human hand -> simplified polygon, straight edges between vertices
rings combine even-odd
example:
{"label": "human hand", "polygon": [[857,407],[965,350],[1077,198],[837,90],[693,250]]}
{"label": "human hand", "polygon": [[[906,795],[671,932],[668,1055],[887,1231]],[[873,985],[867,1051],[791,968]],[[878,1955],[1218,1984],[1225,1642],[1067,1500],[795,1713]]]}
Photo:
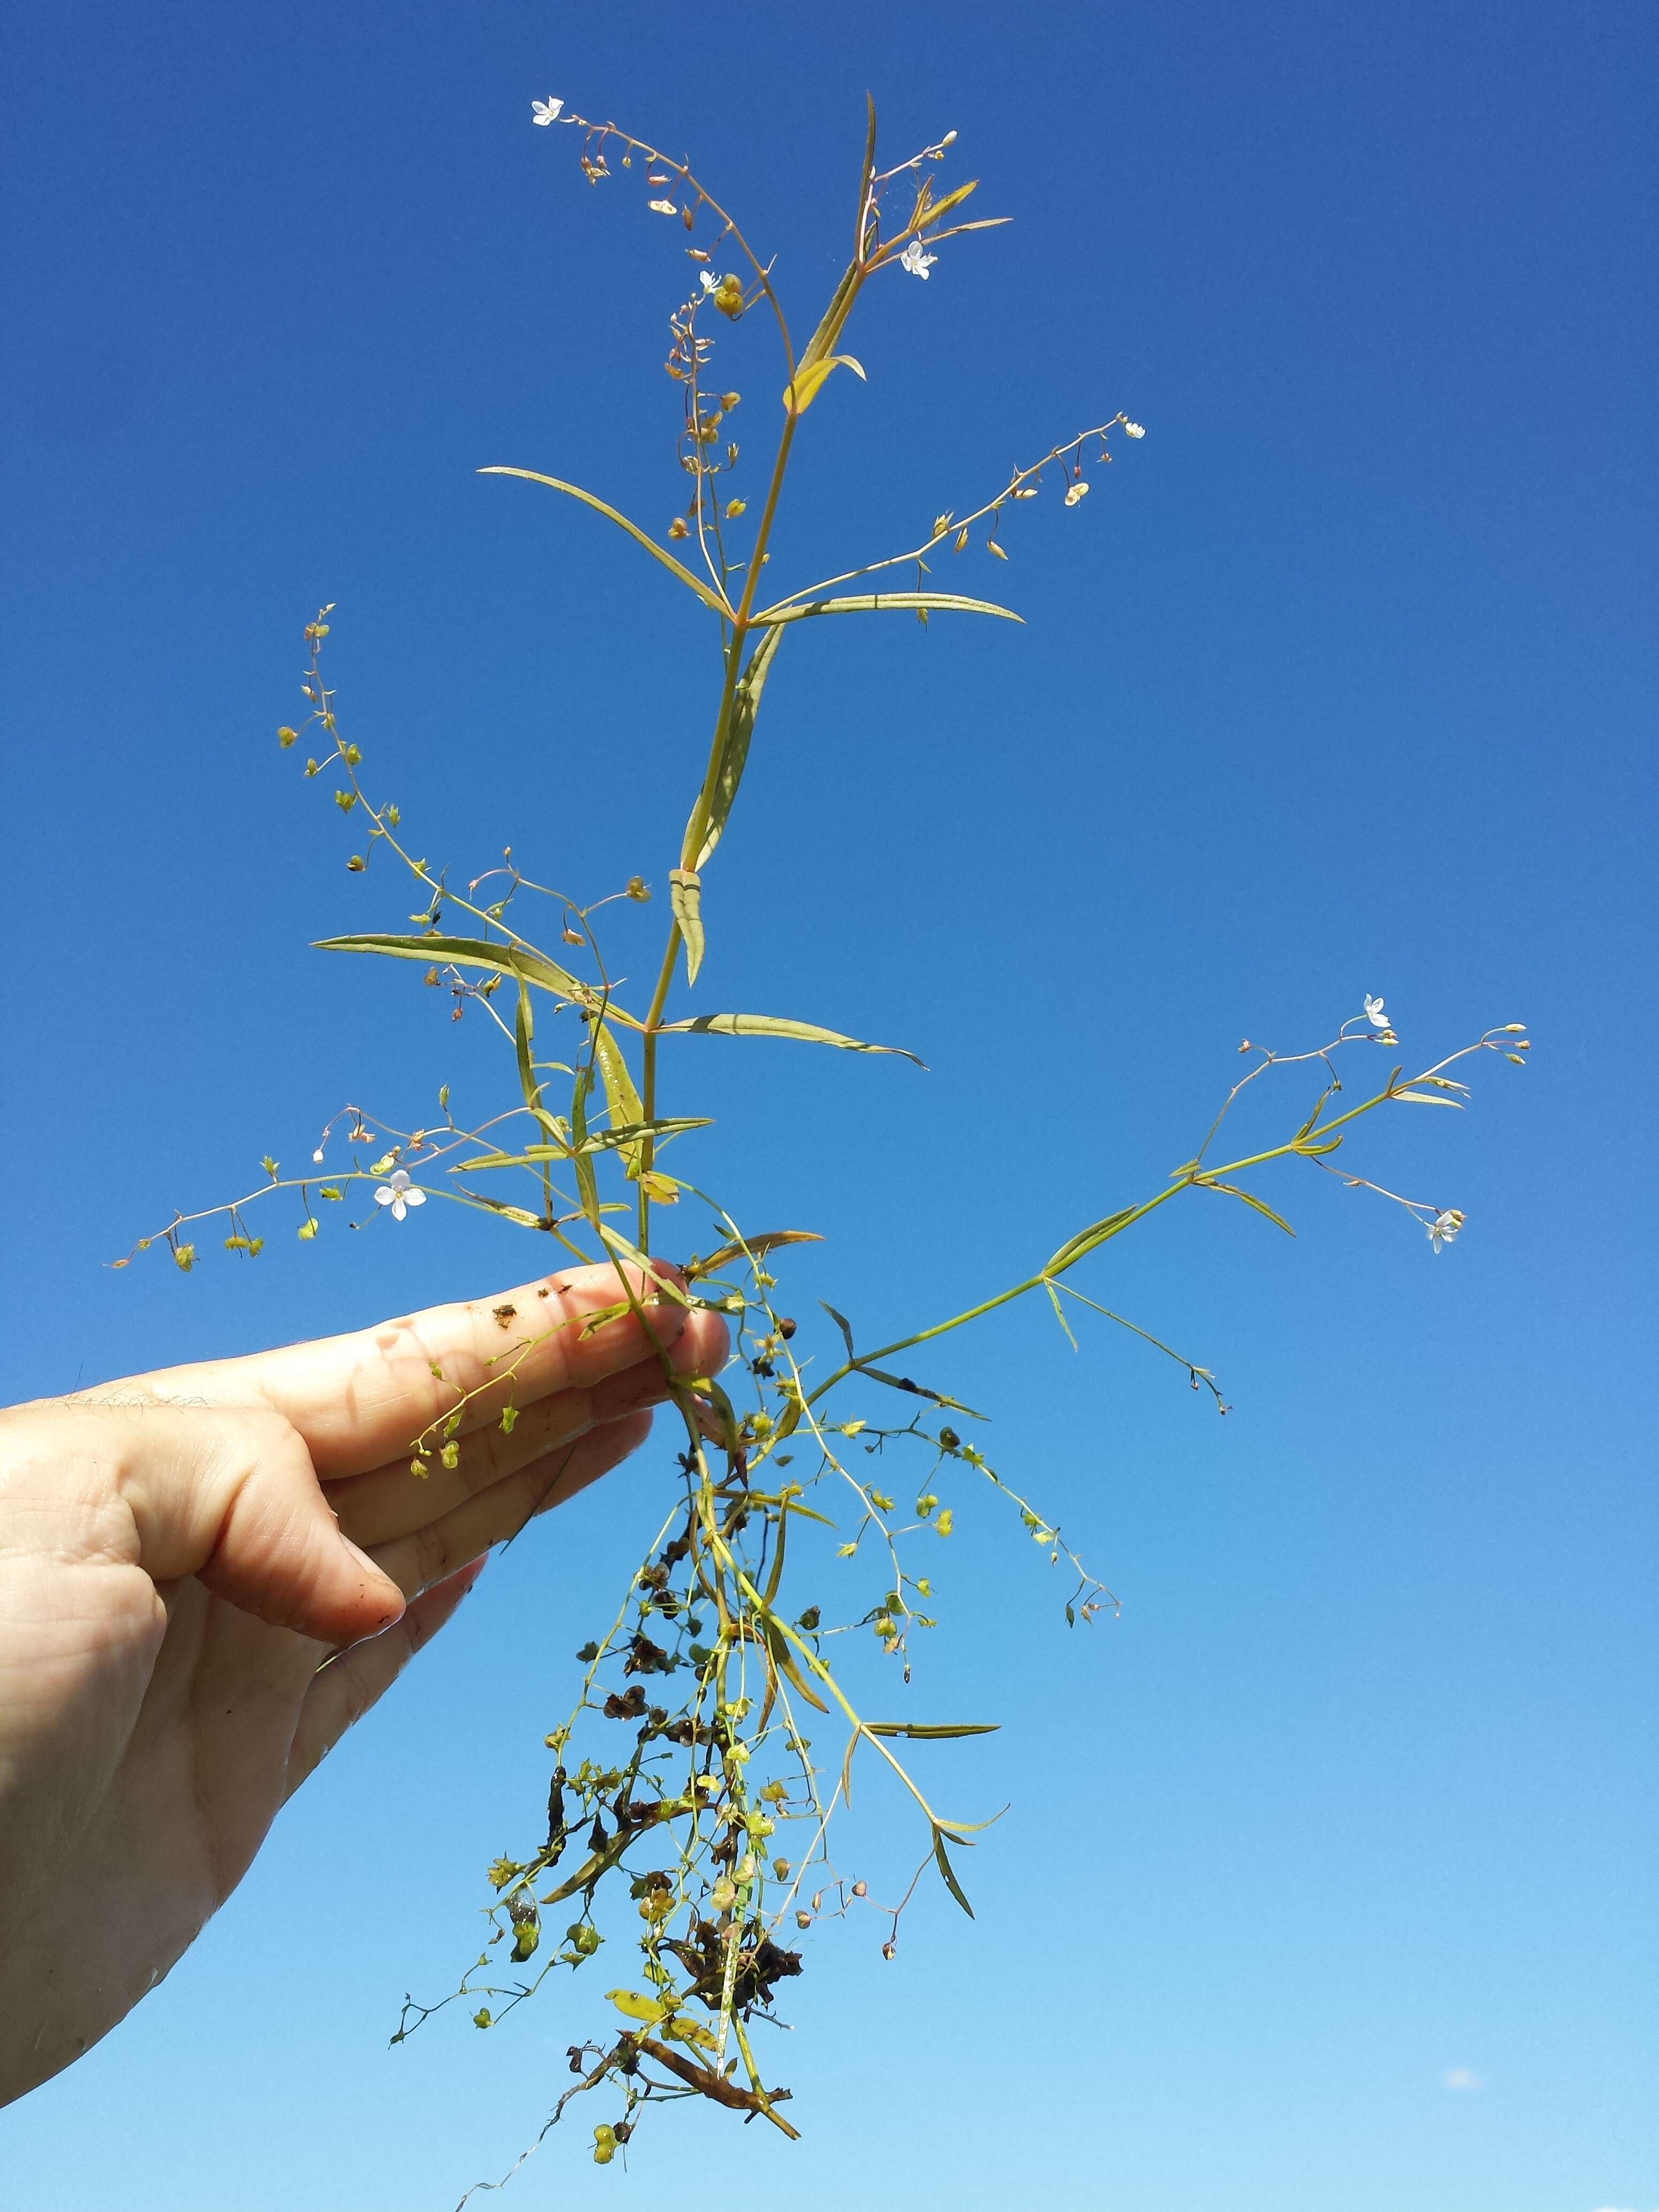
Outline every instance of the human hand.
{"label": "human hand", "polygon": [[[688,1311],[630,1270],[641,1307],[582,1334],[581,1320],[619,1297],[615,1268],[572,1267],[491,1302],[440,1307],[356,1334],[142,1376],[74,1399],[42,1401],[0,1412],[0,2104],[48,2079],[105,2034],[169,1969],[242,1877],[281,1805],[454,1611],[495,1544],[614,1466],[645,1440],[668,1376],[713,1374],[726,1358],[726,1332],[716,1316]],[[410,1441],[467,1391],[488,1385],[465,1409],[459,1467],[411,1475]],[[501,1433],[501,1353],[532,1339],[511,1382],[517,1423]]]}

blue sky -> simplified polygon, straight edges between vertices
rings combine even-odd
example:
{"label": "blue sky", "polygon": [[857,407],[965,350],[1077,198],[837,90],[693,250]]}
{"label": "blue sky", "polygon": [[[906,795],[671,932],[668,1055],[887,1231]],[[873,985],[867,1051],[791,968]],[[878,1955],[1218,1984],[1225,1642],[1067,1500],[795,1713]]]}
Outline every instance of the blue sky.
{"label": "blue sky", "polygon": [[[0,592],[13,954],[4,1001],[15,1164],[3,1203],[11,1297],[0,1385],[12,1397],[494,1289],[528,1267],[520,1244],[429,1207],[404,1233],[116,1275],[103,1264],[173,1207],[208,1203],[308,1148],[346,1096],[419,1115],[441,1080],[477,1098],[500,1078],[478,1024],[457,1029],[400,973],[308,951],[333,931],[402,921],[389,879],[350,878],[326,793],[302,785],[270,732],[295,714],[299,627],[324,599],[340,709],[418,840],[468,875],[507,841],[579,895],[661,878],[702,761],[707,643],[671,584],[591,516],[473,471],[504,461],[583,479],[654,527],[682,496],[659,358],[675,257],[620,191],[590,193],[567,137],[531,127],[533,94],[684,144],[775,250],[785,300],[809,327],[836,273],[867,86],[896,153],[947,130],[1011,226],[872,295],[842,376],[806,423],[796,502],[779,538],[779,575],[844,564],[921,529],[1083,424],[1123,409],[1148,427],[1078,512],[1038,502],[955,568],[1029,617],[811,626],[780,659],[743,803],[711,876],[706,1004],[792,1012],[915,1047],[903,1064],[708,1045],[694,1071],[720,1121],[702,1156],[744,1217],[829,1233],[799,1269],[803,1308],[822,1295],[886,1334],[1039,1261],[1073,1227],[1159,1186],[1214,1110],[1243,1036],[1316,1042],[1383,991],[1408,1051],[1531,1024],[1534,1066],[1485,1066],[1466,1116],[1423,1115],[1367,1139],[1370,1171],[1468,1215],[1438,1258],[1409,1222],[1312,1176],[1269,1190],[1297,1240],[1195,1201],[1114,1248],[1085,1285],[1220,1373],[1233,1413],[1123,1337],[1015,1314],[933,1369],[995,1416],[996,1453],[1073,1534],[1124,1601],[1121,1620],[1068,1638],[1054,1582],[985,1498],[961,1499],[941,1620],[915,1698],[946,1713],[1001,1721],[993,1747],[953,1747],[953,1803],[1012,1808],[974,1856],[972,1926],[926,1893],[884,1966],[864,1930],[819,1943],[789,2045],[797,2148],[682,2115],[641,2140],[627,2178],[556,2136],[503,2200],[531,2209],[614,2202],[722,2154],[809,2212],[876,2191],[982,2212],[1042,2200],[1111,2212],[1599,2212],[1655,2207],[1652,159],[1656,106],[1650,11],[1619,5],[133,9],[80,0],[7,9]],[[0,2120],[6,2202],[33,2212],[447,2207],[533,2133],[584,2021],[564,1992],[489,2037],[446,2018],[395,2051],[385,2047],[405,1988],[429,1995],[469,1954],[483,1864],[532,1824],[571,1652],[653,1525],[650,1455],[497,1562],[443,1642],[301,1796],[240,1894],[162,1989],[89,2059]],[[873,1788],[849,1845],[879,1885],[911,1849]],[[730,338],[757,441],[779,379],[755,325]]]}

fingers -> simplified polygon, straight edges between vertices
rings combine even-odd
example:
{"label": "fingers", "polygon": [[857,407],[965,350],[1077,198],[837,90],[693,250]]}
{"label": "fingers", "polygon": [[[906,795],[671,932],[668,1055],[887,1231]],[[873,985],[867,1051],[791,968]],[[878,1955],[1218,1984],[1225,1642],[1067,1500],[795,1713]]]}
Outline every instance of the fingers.
{"label": "fingers", "polygon": [[[362,1473],[392,1459],[472,1390],[483,1393],[468,1407],[466,1419],[482,1425],[495,1419],[510,1395],[520,1407],[560,1389],[588,1387],[674,1343],[684,1331],[687,1311],[639,1269],[608,1264],[562,1270],[492,1299],[435,1307],[362,1331],[237,1359],[165,1370],[134,1380],[147,1394],[172,1401],[268,1405],[284,1415],[304,1438],[319,1476],[326,1480]],[[643,1312],[627,1311],[584,1333],[586,1318],[623,1300],[624,1278]]]}
{"label": "fingers", "polygon": [[354,1641],[388,1626],[403,1612],[403,1595],[340,1529],[318,1484],[303,1443],[284,1419],[264,1409],[61,1404],[26,1409],[13,1429],[14,1441],[32,1467],[38,1462],[40,1494],[61,1514],[66,1502],[75,1508],[74,1525],[59,1544],[69,1556],[95,1564],[136,1567],[162,1587],[193,1574],[212,1592],[263,1620],[335,1644]]}
{"label": "fingers", "polygon": [[417,1597],[396,1625],[384,1633],[341,1653],[317,1674],[301,1706],[287,1765],[285,1796],[291,1796],[349,1729],[371,1708],[415,1655],[454,1613],[485,1566],[486,1558],[478,1557]]}
{"label": "fingers", "polygon": [[[670,1390],[662,1360],[654,1354],[588,1388],[567,1389],[521,1408],[510,1433],[495,1425],[460,1434],[459,1464],[449,1469],[433,1456],[426,1478],[411,1477],[406,1450],[388,1464],[331,1485],[328,1499],[347,1533],[362,1546],[380,1544],[432,1522],[467,1499],[604,1424],[665,1401]],[[714,1314],[692,1314],[668,1355],[669,1365],[677,1375],[710,1374],[725,1363],[728,1339],[724,1323]]]}
{"label": "fingers", "polygon": [[624,1416],[545,1455],[452,1509],[425,1527],[376,1547],[374,1556],[378,1565],[408,1598],[432,1587],[461,1563],[517,1534],[534,1515],[561,1503],[613,1468],[647,1439],[653,1420],[647,1412]]}

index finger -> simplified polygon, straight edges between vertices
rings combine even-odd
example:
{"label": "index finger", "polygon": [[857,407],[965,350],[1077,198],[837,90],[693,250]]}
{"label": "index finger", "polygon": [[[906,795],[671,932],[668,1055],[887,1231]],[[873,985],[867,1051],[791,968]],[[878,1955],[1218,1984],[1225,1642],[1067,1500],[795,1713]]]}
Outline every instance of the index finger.
{"label": "index finger", "polygon": [[[130,1386],[170,1402],[270,1407],[288,1419],[306,1443],[318,1475],[325,1480],[363,1473],[396,1456],[471,1394],[467,1421],[490,1418],[507,1401],[526,1405],[566,1389],[585,1389],[674,1343],[685,1324],[686,1309],[638,1268],[606,1263],[562,1270],[488,1299],[436,1306],[362,1330],[241,1358],[176,1367],[132,1378]],[[626,1294],[623,1276],[635,1304],[628,1310],[587,1328],[591,1317],[620,1304]],[[660,1275],[675,1283],[674,1272],[664,1264]]]}

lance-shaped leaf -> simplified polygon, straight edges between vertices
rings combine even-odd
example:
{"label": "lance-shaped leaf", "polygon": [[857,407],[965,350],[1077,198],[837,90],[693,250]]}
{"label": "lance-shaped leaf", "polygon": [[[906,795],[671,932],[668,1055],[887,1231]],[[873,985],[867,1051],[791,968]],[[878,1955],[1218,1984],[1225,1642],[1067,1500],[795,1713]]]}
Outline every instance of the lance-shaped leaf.
{"label": "lance-shaped leaf", "polygon": [[1127,1226],[1133,1217],[1135,1209],[1127,1207],[1080,1231],[1060,1248],[1051,1258],[1042,1272],[1045,1276],[1059,1275]]}
{"label": "lance-shaped leaf", "polygon": [[769,667],[783,634],[778,625],[769,625],[756,647],[735,689],[708,821],[700,850],[694,865],[698,872],[706,866],[722,835],[744,769],[760,700]]}
{"label": "lance-shaped leaf", "polygon": [[[606,1097],[613,1132],[639,1124],[644,1119],[642,1105],[620,1047],[605,1022],[600,1020],[592,1025],[595,1056]],[[628,1175],[636,1175],[642,1158],[641,1142],[622,1147]]]}
{"label": "lance-shaped leaf", "polygon": [[684,1271],[690,1279],[708,1275],[747,1255],[758,1259],[772,1249],[804,1242],[823,1240],[818,1232],[789,1231],[765,1232],[738,1241],[726,1243],[706,1258],[694,1258]]}
{"label": "lance-shaped leaf", "polygon": [[846,366],[862,380],[868,381],[863,366],[852,356],[838,355],[803,362],[782,397],[787,411],[798,416],[807,410],[830,374],[838,367]]}
{"label": "lance-shaped leaf", "polygon": [[687,983],[694,983],[703,957],[705,940],[701,913],[701,879],[695,869],[676,868],[669,872],[671,905],[685,949]]}
{"label": "lance-shaped leaf", "polygon": [[[462,968],[475,967],[519,978],[578,1005],[591,1006],[599,1002],[599,993],[547,957],[528,946],[500,945],[482,939],[441,936],[369,933],[314,941],[313,949],[339,950],[415,960],[428,966],[440,963]],[[637,1027],[634,1019],[611,1006],[611,1014]]]}
{"label": "lance-shaped leaf", "polygon": [[[708,1117],[672,1117],[588,1133],[579,1149],[584,1153],[635,1147],[646,1135],[661,1140],[693,1128],[713,1126]],[[577,1148],[568,1142],[526,1145],[519,1152],[496,1151],[458,1163],[453,1173],[540,1165],[555,1161],[568,1163],[577,1156]]]}
{"label": "lance-shaped leaf", "polygon": [[989,1418],[954,1398],[937,1392],[916,1382],[911,1378],[893,1375],[857,1358],[852,1358],[852,1364],[857,1371],[878,1382],[904,1393],[922,1397],[944,1408],[959,1411],[975,1419],[984,1420]]}
{"label": "lance-shaped leaf", "polygon": [[[969,1918],[975,1917],[972,1908],[959,1884],[945,1849],[944,1832],[936,1826],[933,1831],[933,1852],[942,1876],[952,1896]],[[958,1835],[952,1839],[961,1844],[964,1839]]]}
{"label": "lance-shaped leaf", "polygon": [[1202,1185],[1226,1194],[1233,1195],[1280,1228],[1286,1234],[1294,1237],[1296,1233],[1291,1224],[1262,1200],[1242,1188],[1202,1178]]}
{"label": "lance-shaped leaf", "polygon": [[957,594],[929,592],[890,592],[779,604],[752,617],[754,626],[774,625],[817,616],[871,611],[937,611],[979,613],[1023,623],[1023,617],[1003,605]]}
{"label": "lance-shaped leaf", "polygon": [[846,1316],[825,1301],[820,1301],[823,1309],[835,1322],[843,1339],[849,1364],[857,1364],[852,1327]]}
{"label": "lance-shaped leaf", "polygon": [[958,186],[935,203],[929,199],[925,207],[918,210],[918,216],[913,219],[914,227],[920,232],[930,229],[969,198],[978,188],[978,179],[972,179]]}
{"label": "lance-shaped leaf", "polygon": [[518,979],[518,998],[514,1030],[515,1052],[523,1097],[526,1104],[546,1133],[556,1142],[563,1142],[567,1127],[542,1105],[533,1057],[534,1024],[531,986],[521,974]]}
{"label": "lance-shaped leaf", "polygon": [[714,611],[729,617],[732,611],[719,595],[659,545],[644,531],[610,505],[577,485],[541,473],[512,466],[493,466],[482,469],[477,472],[501,474],[541,483],[560,491],[585,504],[613,521],[696,595],[704,605]]}
{"label": "lance-shaped leaf", "polygon": [[[614,1255],[637,1267],[649,1282],[654,1283],[666,1296],[689,1310],[692,1304],[671,1278],[662,1273],[657,1265],[629,1240],[603,1222],[597,1224],[599,1236]],[[718,1385],[711,1385],[711,1389],[718,1391]]]}
{"label": "lance-shaped leaf", "polygon": [[906,1058],[920,1066],[927,1065],[916,1055],[903,1048],[862,1042],[824,1028],[785,1018],[738,1013],[725,1013],[696,1017],[662,1025],[661,1033],[707,1034],[738,1036],[765,1036],[817,1042],[854,1052],[894,1054]]}
{"label": "lance-shaped leaf", "polygon": [[573,1140],[573,1155],[578,1190],[582,1209],[588,1219],[598,1225],[599,1212],[597,1182],[592,1160],[586,1153],[587,1131],[586,1103],[593,1082],[593,1068],[591,1060],[579,1068],[572,1090],[570,1125]]}
{"label": "lance-shaped leaf", "polygon": [[470,1202],[521,1225],[536,1230],[544,1229],[549,1225],[544,1218],[520,1207],[476,1193],[464,1192],[460,1194]]}
{"label": "lance-shaped leaf", "polygon": [[1001,1724],[933,1724],[882,1723],[865,1723],[866,1732],[872,1736],[915,1740],[945,1740],[998,1732]]}
{"label": "lance-shaped leaf", "polygon": [[787,1641],[775,1624],[769,1619],[763,1619],[763,1629],[770,1655],[775,1663],[797,1692],[818,1711],[826,1713],[830,1710],[809,1686],[802,1674]]}

